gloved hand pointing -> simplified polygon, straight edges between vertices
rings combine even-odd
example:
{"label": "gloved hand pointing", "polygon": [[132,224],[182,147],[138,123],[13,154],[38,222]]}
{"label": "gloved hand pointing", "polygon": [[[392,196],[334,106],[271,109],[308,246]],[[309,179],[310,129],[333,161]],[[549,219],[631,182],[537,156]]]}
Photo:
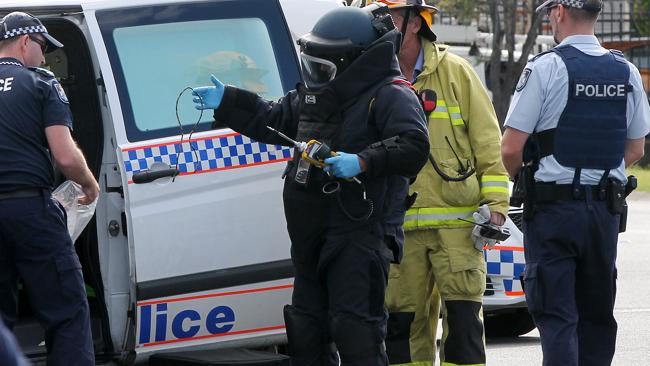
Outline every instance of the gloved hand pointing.
{"label": "gloved hand pointing", "polygon": [[225,89],[224,85],[213,75],[211,75],[211,80],[214,86],[206,86],[202,87],[194,88],[192,92],[193,97],[193,101],[195,104],[195,108],[199,110],[210,109],[217,109],[220,105],[223,98],[224,93]]}
{"label": "gloved hand pointing", "polygon": [[324,160],[327,165],[323,168],[326,172],[330,173],[336,177],[346,179],[354,177],[362,172],[358,155],[342,152],[338,152],[338,156],[331,157]]}

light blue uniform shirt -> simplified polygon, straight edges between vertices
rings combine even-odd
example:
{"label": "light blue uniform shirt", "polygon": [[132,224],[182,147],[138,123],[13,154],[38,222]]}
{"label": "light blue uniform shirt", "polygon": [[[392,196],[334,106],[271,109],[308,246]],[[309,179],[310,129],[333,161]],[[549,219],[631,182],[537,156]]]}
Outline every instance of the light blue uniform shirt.
{"label": "light blue uniform shirt", "polygon": [[[568,100],[568,74],[566,66],[559,56],[552,52],[542,56],[533,62],[528,63],[518,84],[507,115],[505,126],[529,133],[538,132],[557,127],[558,122]],[[627,105],[627,139],[639,139],[650,133],[650,108],[638,69],[628,61],[630,68],[630,82],[634,91],[628,94]],[[569,184],[573,181],[574,169],[561,166],[552,155],[541,159],[534,180],[545,182],[555,182],[559,184]],[[591,56],[598,56],[610,52],[601,46],[595,36],[583,35],[576,35],[565,38],[559,46],[570,45]],[[580,183],[594,186],[598,184],[604,172],[603,170],[582,169]],[[626,183],[625,164],[623,160],[619,168],[610,171],[610,176]]]}
{"label": "light blue uniform shirt", "polygon": [[418,56],[416,63],[414,67],[413,80],[410,82],[413,84],[415,83],[417,78],[422,71],[423,71],[424,63],[424,56],[423,47],[421,47]]}

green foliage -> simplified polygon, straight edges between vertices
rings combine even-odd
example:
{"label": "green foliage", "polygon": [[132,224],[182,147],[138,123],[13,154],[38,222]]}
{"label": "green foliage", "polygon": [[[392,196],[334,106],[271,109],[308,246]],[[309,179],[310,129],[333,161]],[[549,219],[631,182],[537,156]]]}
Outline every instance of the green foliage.
{"label": "green foliage", "polygon": [[650,0],[633,0],[633,24],[639,33],[640,36],[650,36]]}

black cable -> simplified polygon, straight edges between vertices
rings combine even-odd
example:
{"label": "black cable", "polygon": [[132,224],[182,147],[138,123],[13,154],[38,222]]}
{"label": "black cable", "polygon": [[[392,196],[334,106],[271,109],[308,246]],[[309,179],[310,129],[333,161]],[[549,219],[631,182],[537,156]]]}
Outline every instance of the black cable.
{"label": "black cable", "polygon": [[[194,92],[194,88],[190,87],[185,87],[179,94],[177,98],[176,103],[175,109],[177,121],[181,132],[180,147],[180,151],[176,151],[176,162],[175,167],[178,173],[179,156],[179,155],[183,150],[184,131],[183,126],[179,114],[179,103],[180,99],[185,92],[189,90]],[[195,158],[194,166],[196,171],[197,164],[198,162],[200,167],[198,152],[192,144],[191,138],[196,128],[200,122],[202,118],[204,109],[201,109],[199,117],[190,130],[188,138],[191,152],[192,152]],[[200,100],[203,106],[203,99],[200,94],[196,93],[195,94]],[[172,181],[173,183],[176,177],[177,174],[173,176]]]}
{"label": "black cable", "polygon": [[367,198],[365,185],[360,181],[357,183],[361,186],[363,193],[363,202],[367,203],[368,209],[367,213],[363,215],[358,217],[353,215],[347,211],[343,202],[340,194],[341,190],[341,186],[340,182],[334,180],[324,184],[322,188],[322,192],[327,195],[332,194],[336,194],[337,201],[341,210],[350,220],[355,221],[364,221],[370,218],[374,210],[374,204],[372,200]]}

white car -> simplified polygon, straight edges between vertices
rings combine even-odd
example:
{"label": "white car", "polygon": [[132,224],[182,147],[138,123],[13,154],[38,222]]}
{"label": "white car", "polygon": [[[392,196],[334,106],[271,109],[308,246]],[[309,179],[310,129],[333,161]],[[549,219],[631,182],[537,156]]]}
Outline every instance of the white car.
{"label": "white car", "polygon": [[512,232],[510,238],[496,245],[493,249],[484,251],[487,267],[487,284],[483,299],[485,328],[487,337],[510,337],[526,334],[535,328],[532,318],[528,312],[522,283],[525,266],[523,234],[521,230],[523,210],[511,207],[505,226]]}
{"label": "white car", "polygon": [[[94,218],[76,242],[87,286],[94,343],[98,362],[167,364],[179,356],[187,362],[207,357],[228,358],[233,350],[273,346],[286,343],[282,307],[292,301],[293,273],[282,203],[282,172],[292,153],[290,148],[260,144],[227,128],[211,129],[212,115],[194,110],[188,87],[207,84],[212,73],[221,79],[276,100],[301,81],[295,40],[309,31],[321,14],[343,4],[338,0],[13,0],[0,3],[1,15],[18,10],[35,14],[65,47],[46,55],[48,67],[57,75],[69,99],[74,118],[73,133],[102,189]],[[37,364],[45,359],[44,335],[28,304],[23,290],[19,295],[19,322],[14,330],[24,351]],[[518,267],[489,274],[494,294],[486,293],[486,310],[493,304],[502,308],[516,305],[520,287],[512,287]],[[487,253],[489,271],[494,266],[490,260],[497,253],[518,252],[522,242],[513,237],[500,248]],[[280,360],[267,354],[247,353],[236,356],[245,361]]]}
{"label": "white car", "polygon": [[[94,219],[76,242],[87,285],[97,360],[129,364],[149,361],[153,365],[169,357],[164,352],[183,352],[190,359],[198,357],[197,350],[268,346],[286,343],[282,307],[291,301],[293,273],[282,203],[282,173],[292,149],[261,144],[226,128],[211,129],[212,114],[195,111],[188,87],[208,84],[212,73],[229,83],[253,90],[272,100],[284,95],[301,80],[295,40],[312,29],[314,22],[327,11],[344,4],[339,0],[7,0],[0,2],[1,15],[18,10],[34,14],[65,47],[46,55],[48,67],[57,75],[69,99],[74,118],[74,135],[102,188]],[[19,296],[20,321],[14,329],[22,348],[35,363],[45,360],[44,336],[22,291]],[[218,351],[213,357],[228,357],[228,351]],[[247,354],[249,358],[270,357]]]}

